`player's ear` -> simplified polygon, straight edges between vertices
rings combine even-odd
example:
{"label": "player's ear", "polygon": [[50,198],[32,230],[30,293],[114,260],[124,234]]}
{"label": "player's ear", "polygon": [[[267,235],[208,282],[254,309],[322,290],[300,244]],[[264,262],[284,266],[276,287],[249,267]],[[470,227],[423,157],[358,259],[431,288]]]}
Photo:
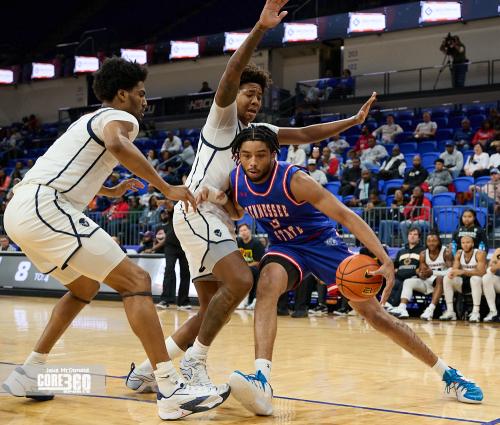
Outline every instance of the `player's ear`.
{"label": "player's ear", "polygon": [[119,89],[116,95],[116,96],[120,102],[124,103],[127,101],[129,93],[125,90],[123,89]]}

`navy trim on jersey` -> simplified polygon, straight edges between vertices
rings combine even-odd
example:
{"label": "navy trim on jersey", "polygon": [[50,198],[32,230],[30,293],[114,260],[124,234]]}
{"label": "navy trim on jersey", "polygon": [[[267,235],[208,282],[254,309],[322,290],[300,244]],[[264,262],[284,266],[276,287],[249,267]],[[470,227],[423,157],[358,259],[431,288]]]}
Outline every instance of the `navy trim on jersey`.
{"label": "navy trim on jersey", "polygon": [[210,273],[208,274],[202,275],[192,279],[193,283],[204,279],[205,278],[209,276],[213,276],[214,280],[214,281],[218,281],[217,280],[213,274],[214,273]]}
{"label": "navy trim on jersey", "polygon": [[44,185],[49,185],[59,178],[68,168],[81,152],[90,142],[92,139],[90,136],[89,138],[85,143],[69,161],[63,169],[53,178]]}
{"label": "navy trim on jersey", "polygon": [[[224,151],[230,149],[231,149],[231,143],[226,147],[218,147],[213,145],[207,141],[203,135],[203,133],[201,130],[200,134],[201,142],[206,145],[212,149],[216,151]],[[238,134],[237,132],[236,134]]]}
{"label": "navy trim on jersey", "polygon": [[87,130],[90,135],[94,141],[103,147],[105,147],[105,145],[103,141],[99,138],[93,130],[91,125],[93,120],[98,116],[105,112],[110,111],[108,110],[112,110],[115,108],[107,108],[96,114],[92,117],[91,117],[87,123]]}
{"label": "navy trim on jersey", "polygon": [[79,184],[83,179],[90,171],[101,158],[106,152],[106,148],[104,148],[104,150],[98,155],[94,161],[89,167],[80,177],[69,189],[59,192],[64,194],[69,192]]}
{"label": "navy trim on jersey", "polygon": [[42,272],[42,274],[49,274],[56,270],[56,269],[59,267],[55,266],[53,268],[46,272]]}

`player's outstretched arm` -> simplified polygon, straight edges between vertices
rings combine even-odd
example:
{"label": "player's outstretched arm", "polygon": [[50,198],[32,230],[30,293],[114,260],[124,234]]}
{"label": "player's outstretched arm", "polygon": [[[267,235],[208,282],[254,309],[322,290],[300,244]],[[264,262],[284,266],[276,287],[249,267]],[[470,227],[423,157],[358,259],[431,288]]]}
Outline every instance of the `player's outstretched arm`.
{"label": "player's outstretched arm", "polygon": [[128,135],[132,128],[132,124],[124,121],[110,121],[104,128],[103,133],[105,146],[119,162],[134,174],[147,181],[155,187],[168,198],[172,200],[180,200],[184,202],[187,212],[189,203],[196,210],[196,205],[194,197],[186,186],[172,186],[166,183],[144,156],[138,148],[129,140]]}
{"label": "player's outstretched arm", "polygon": [[382,246],[378,238],[371,228],[356,214],[340,202],[329,192],[308,175],[304,173],[298,172],[293,175],[291,182],[291,190],[293,195],[298,202],[306,201],[335,221],[350,229],[353,234],[377,257],[382,264],[382,267],[372,274],[382,274],[386,280],[386,286],[382,295],[381,302],[384,305],[390,295],[394,282],[394,264]]}
{"label": "player's outstretched arm", "polygon": [[313,125],[301,128],[280,128],[278,133],[279,143],[282,145],[307,144],[319,142],[335,135],[341,133],[354,126],[364,123],[367,117],[372,104],[376,101],[376,92],[373,92],[372,96],[368,99],[358,112],[357,114],[349,118],[332,122]]}
{"label": "player's outstretched arm", "polygon": [[122,196],[130,190],[136,193],[140,189],[144,188],[144,184],[139,180],[132,178],[124,180],[117,185],[113,187],[102,186],[97,195],[104,196],[112,198],[118,198]]}
{"label": "player's outstretched arm", "polygon": [[215,101],[218,106],[224,108],[228,106],[235,101],[240,84],[240,79],[244,69],[248,64],[253,53],[267,30],[273,28],[281,22],[288,12],[285,11],[279,12],[289,0],[267,0],[260,16],[259,20],[243,43],[232,56],[227,65],[218,87],[215,97]]}

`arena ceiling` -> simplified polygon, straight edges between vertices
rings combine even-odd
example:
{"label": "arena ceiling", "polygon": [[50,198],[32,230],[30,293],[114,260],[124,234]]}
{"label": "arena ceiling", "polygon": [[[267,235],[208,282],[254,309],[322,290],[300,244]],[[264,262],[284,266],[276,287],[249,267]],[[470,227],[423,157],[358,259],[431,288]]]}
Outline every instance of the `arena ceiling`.
{"label": "arena ceiling", "polygon": [[[0,29],[0,65],[10,65],[42,59],[48,55],[55,55],[65,48],[55,48],[59,44],[80,42],[86,38],[86,31],[98,29],[107,29],[92,34],[97,49],[110,50],[118,45],[130,47],[143,43],[174,39],[180,39],[251,27],[257,18],[264,2],[259,0],[164,0],[120,1],[112,0],[55,1],[29,3],[12,1],[2,5],[3,13]],[[342,1],[326,0],[290,0],[286,8],[290,13],[290,19],[297,20],[406,2],[394,0],[346,0]]]}

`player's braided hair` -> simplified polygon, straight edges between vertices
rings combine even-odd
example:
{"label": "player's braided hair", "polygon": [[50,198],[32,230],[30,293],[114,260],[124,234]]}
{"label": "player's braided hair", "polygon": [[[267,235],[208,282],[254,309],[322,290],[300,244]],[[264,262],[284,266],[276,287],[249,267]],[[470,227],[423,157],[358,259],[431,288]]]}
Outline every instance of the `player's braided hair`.
{"label": "player's braided hair", "polygon": [[280,147],[277,134],[272,130],[266,126],[262,125],[258,125],[256,126],[252,126],[241,131],[234,139],[231,144],[231,148],[233,157],[236,161],[239,161],[239,154],[241,146],[244,142],[249,141],[260,141],[266,143],[271,152],[271,154],[280,152]]}

